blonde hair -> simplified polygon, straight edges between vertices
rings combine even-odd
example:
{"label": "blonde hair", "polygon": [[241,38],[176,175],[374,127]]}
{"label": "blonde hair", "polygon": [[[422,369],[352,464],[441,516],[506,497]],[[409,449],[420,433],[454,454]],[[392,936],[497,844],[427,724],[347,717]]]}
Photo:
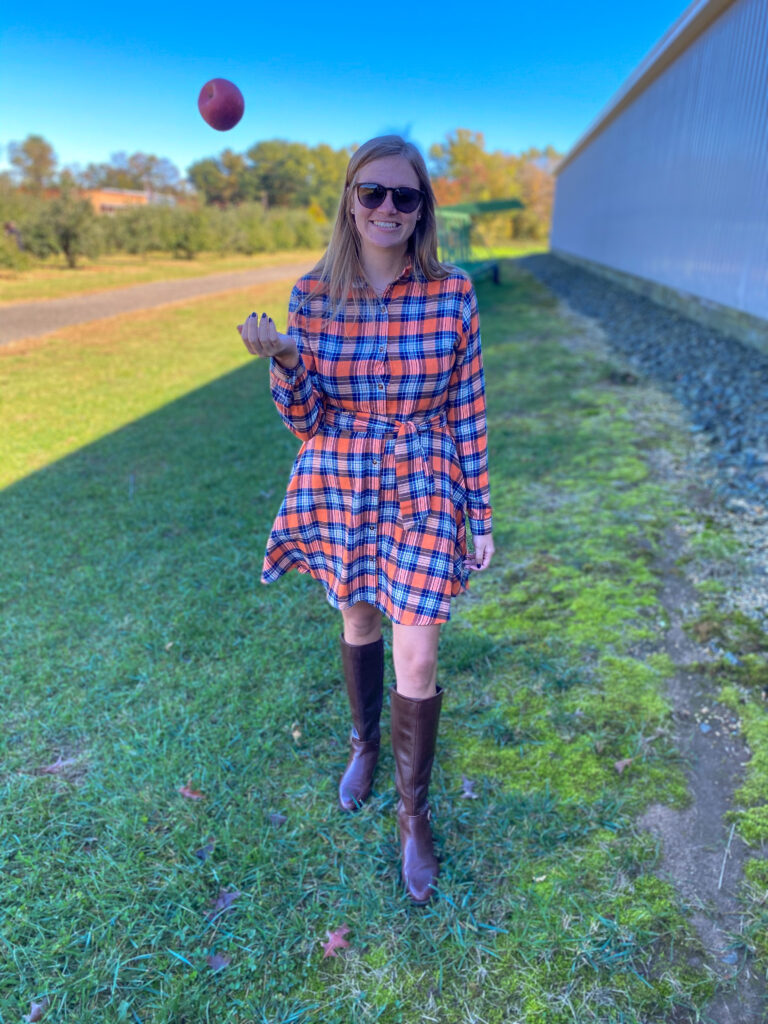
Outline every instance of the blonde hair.
{"label": "blonde hair", "polygon": [[429,280],[440,280],[448,276],[450,270],[438,260],[437,249],[436,201],[425,162],[418,148],[398,135],[387,135],[374,138],[361,145],[352,156],[347,167],[345,183],[328,249],[312,271],[321,275],[318,283],[305,298],[304,303],[325,286],[337,312],[342,308],[353,289],[357,279],[365,276],[360,257],[360,241],[350,202],[352,189],[358,182],[358,172],[369,162],[383,157],[402,156],[408,160],[416,173],[423,195],[420,218],[408,242],[408,252],[412,261],[414,271]]}

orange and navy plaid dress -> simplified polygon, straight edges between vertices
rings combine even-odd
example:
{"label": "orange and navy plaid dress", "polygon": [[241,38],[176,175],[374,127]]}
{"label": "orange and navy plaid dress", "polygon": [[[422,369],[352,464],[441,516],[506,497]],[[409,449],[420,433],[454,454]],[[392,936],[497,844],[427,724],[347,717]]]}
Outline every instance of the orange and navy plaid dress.
{"label": "orange and navy plaid dress", "polygon": [[445,280],[429,281],[408,266],[380,298],[361,281],[357,305],[351,300],[337,314],[324,286],[308,299],[320,276],[312,272],[298,281],[290,297],[288,331],[301,353],[298,366],[290,370],[271,360],[271,392],[285,425],[303,442],[293,466],[288,487],[267,544],[261,581],[269,584],[293,567],[323,582],[329,603],[340,609],[365,600],[396,623],[409,625],[445,622],[450,618],[450,599],[467,586],[465,514],[474,535],[492,532],[487,463],[485,396],[477,304],[470,278],[455,268]]}

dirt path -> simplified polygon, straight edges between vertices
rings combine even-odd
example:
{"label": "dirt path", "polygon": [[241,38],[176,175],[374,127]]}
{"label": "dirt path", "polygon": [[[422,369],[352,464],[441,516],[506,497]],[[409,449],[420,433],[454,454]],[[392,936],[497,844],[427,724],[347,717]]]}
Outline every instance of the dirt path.
{"label": "dirt path", "polygon": [[305,262],[204,276],[190,279],[155,282],[65,298],[8,304],[0,309],[0,346],[13,341],[45,335],[61,328],[117,315],[188,300],[258,284],[296,278],[310,269]]}

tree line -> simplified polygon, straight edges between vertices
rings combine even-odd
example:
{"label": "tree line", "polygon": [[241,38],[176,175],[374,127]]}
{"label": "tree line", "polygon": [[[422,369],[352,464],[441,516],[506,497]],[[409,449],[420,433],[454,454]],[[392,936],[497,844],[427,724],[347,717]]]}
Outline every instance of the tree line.
{"label": "tree line", "polygon": [[[187,259],[202,251],[254,253],[294,248],[322,248],[327,242],[352,146],[338,149],[276,139],[257,142],[243,154],[226,149],[220,155],[195,162],[187,170],[186,180],[169,160],[151,154],[115,152],[108,163],[59,168],[54,148],[40,135],[30,135],[23,141],[7,145],[12,172],[0,173],[0,220],[6,227],[0,238],[0,265],[21,267],[32,257],[63,255],[72,267],[80,256],[96,257],[101,252],[143,253],[160,250]],[[487,151],[482,134],[459,128],[429,149],[430,170],[439,204],[513,198],[521,199],[524,209],[476,221],[473,237],[480,243],[496,245],[515,239],[547,239],[554,191],[553,170],[560,156],[552,147],[515,154]],[[153,194],[151,205],[127,208],[109,216],[97,216],[82,190],[104,188],[139,190]]]}

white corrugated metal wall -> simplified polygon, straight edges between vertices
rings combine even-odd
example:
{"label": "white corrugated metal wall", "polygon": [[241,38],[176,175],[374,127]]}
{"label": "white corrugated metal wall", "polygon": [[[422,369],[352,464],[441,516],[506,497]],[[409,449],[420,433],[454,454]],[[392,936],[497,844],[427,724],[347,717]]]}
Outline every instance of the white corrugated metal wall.
{"label": "white corrugated metal wall", "polygon": [[[557,178],[551,249],[575,256],[768,320],[768,3],[764,0],[735,0],[684,48],[667,67],[656,73],[665,48],[663,39],[641,68],[648,84],[616,115],[625,90],[564,160]],[[699,2],[687,10],[696,14],[709,5]]]}

